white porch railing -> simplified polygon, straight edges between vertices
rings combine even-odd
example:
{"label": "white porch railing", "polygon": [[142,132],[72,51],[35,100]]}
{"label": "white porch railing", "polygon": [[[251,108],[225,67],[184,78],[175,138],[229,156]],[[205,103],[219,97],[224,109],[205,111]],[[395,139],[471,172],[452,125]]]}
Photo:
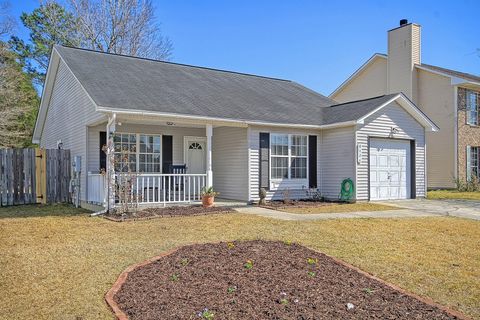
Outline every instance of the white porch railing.
{"label": "white porch railing", "polygon": [[105,182],[106,178],[105,175],[99,174],[89,173],[87,178],[88,182],[87,191],[88,202],[99,204],[105,204]]}
{"label": "white porch railing", "polygon": [[134,199],[138,199],[138,204],[156,204],[179,203],[185,203],[201,201],[201,191],[206,185],[207,174],[139,174],[133,177],[134,181],[132,187],[132,192],[135,196]]}

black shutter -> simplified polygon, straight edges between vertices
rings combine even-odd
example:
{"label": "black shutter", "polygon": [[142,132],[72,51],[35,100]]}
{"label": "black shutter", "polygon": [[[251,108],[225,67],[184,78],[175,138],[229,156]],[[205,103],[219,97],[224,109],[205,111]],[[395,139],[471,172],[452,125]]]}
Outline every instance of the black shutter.
{"label": "black shutter", "polygon": [[173,164],[173,136],[163,135],[162,138],[162,173],[171,173],[171,167]]}
{"label": "black shutter", "polygon": [[308,143],[309,157],[308,161],[309,179],[309,187],[312,188],[317,188],[317,136],[315,135],[310,135],[309,138]]}
{"label": "black shutter", "polygon": [[259,157],[259,187],[269,190],[269,168],[270,168],[269,164],[270,134],[261,132],[259,135],[260,144]]}
{"label": "black shutter", "polygon": [[106,171],[106,154],[103,150],[103,147],[107,144],[106,137],[106,132],[99,132],[99,162],[100,160],[99,166],[99,170],[103,170],[102,169]]}

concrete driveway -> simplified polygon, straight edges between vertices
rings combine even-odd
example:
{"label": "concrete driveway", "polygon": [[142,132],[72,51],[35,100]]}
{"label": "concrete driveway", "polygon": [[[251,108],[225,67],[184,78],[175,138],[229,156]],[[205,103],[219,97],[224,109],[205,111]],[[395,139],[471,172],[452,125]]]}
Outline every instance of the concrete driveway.
{"label": "concrete driveway", "polygon": [[412,200],[405,200],[383,201],[377,203],[383,203],[388,205],[397,206],[419,212],[428,213],[446,216],[452,216],[476,220],[480,220],[480,201],[470,200],[437,200],[417,199]]}

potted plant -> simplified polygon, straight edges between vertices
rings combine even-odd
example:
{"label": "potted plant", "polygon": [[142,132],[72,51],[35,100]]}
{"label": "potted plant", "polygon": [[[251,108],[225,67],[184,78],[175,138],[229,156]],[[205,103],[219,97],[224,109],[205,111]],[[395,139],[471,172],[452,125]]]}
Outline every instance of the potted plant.
{"label": "potted plant", "polygon": [[213,188],[213,186],[207,188],[206,187],[202,188],[201,194],[202,198],[202,203],[203,207],[207,208],[208,207],[212,207],[214,204],[214,197],[218,195],[219,193],[214,191]]}

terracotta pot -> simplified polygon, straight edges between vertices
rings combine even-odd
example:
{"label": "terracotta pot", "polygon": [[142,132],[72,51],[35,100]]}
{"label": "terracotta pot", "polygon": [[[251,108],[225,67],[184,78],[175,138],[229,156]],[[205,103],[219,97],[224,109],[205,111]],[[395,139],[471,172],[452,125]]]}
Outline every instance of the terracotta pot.
{"label": "terracotta pot", "polygon": [[212,196],[204,195],[202,198],[202,203],[203,207],[207,208],[208,207],[212,207],[214,204],[214,196]]}

